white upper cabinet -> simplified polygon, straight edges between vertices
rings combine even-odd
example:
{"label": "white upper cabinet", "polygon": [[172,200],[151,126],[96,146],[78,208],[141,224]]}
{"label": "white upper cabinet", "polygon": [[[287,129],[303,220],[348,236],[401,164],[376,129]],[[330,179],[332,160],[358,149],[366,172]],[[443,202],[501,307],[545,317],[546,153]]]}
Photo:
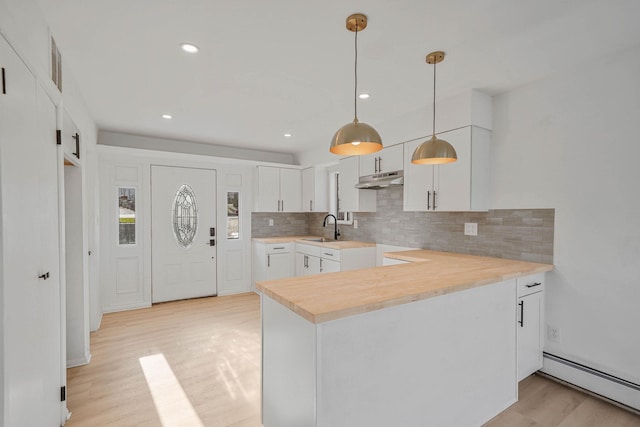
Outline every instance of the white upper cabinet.
{"label": "white upper cabinet", "polygon": [[339,210],[342,212],[372,212],[376,211],[376,203],[377,199],[375,190],[361,190],[354,188],[359,180],[359,157],[354,156],[345,158],[339,160],[339,178],[338,188]]}
{"label": "white upper cabinet", "polygon": [[359,170],[359,176],[365,176],[380,173],[396,171],[403,169],[403,143],[380,150],[381,151],[360,157]]}
{"label": "white upper cabinet", "polygon": [[440,133],[438,137],[447,141],[456,149],[458,160],[452,163],[441,165],[417,165],[411,163],[411,157],[417,146],[424,141],[420,140],[404,144],[404,211],[487,211],[489,204],[489,167],[490,131],[476,126],[468,126],[462,128]]}
{"label": "white upper cabinet", "polygon": [[302,210],[310,212],[328,212],[328,173],[326,168],[314,167],[310,167],[302,170]]}
{"label": "white upper cabinet", "polygon": [[258,166],[256,177],[256,203],[254,207],[254,211],[259,212],[301,212],[302,184],[301,171],[297,169],[282,168],[263,166]]}

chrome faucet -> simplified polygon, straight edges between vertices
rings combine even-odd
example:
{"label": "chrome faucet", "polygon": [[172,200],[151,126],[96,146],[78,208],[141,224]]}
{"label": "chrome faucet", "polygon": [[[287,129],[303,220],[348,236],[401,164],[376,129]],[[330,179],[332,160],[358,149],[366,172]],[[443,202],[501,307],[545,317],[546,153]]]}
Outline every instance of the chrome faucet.
{"label": "chrome faucet", "polygon": [[334,240],[338,240],[338,236],[340,236],[339,229],[338,231],[337,224],[337,220],[336,216],[332,214],[327,214],[329,215],[326,215],[323,221],[323,227],[326,227],[327,221],[327,220],[329,217],[333,217],[334,221]]}

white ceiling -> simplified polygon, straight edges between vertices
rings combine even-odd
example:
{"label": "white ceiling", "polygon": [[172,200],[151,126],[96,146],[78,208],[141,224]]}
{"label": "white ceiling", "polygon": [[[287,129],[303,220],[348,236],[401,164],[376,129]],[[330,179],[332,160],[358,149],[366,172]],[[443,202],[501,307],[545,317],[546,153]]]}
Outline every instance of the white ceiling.
{"label": "white ceiling", "polygon": [[[354,1],[334,0],[312,1],[288,0],[165,0],[143,1],[119,0],[39,0],[67,64],[99,129],[287,153],[297,153],[328,145],[335,131],[353,118],[353,34],[345,29],[345,17],[354,12],[366,13],[370,24],[359,36],[359,89],[371,93],[371,99],[358,101],[358,118],[377,128],[386,144],[400,142],[400,135],[385,135],[385,123],[424,108],[431,103],[433,78],[432,67],[424,63],[427,52],[444,49],[448,57],[438,67],[438,100],[472,88],[494,95],[561,70],[588,66],[614,53],[640,44],[640,0],[362,0]],[[178,46],[188,40],[201,48],[197,55],[187,55]],[[173,120],[161,119],[163,113],[173,114]],[[283,136],[286,131],[294,135],[288,139]]]}

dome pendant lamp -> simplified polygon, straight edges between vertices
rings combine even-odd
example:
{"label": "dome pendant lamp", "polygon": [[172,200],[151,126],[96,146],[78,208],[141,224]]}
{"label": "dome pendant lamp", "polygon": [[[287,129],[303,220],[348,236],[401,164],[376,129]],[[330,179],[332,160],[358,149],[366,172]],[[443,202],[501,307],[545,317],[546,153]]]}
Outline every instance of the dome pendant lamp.
{"label": "dome pendant lamp", "polygon": [[416,164],[443,164],[457,161],[457,154],[453,146],[445,140],[438,139],[435,134],[435,100],[436,78],[436,64],[444,60],[445,54],[441,51],[436,51],[427,55],[426,62],[434,65],[433,116],[433,130],[431,139],[424,142],[417,147],[412,156],[411,163]]}
{"label": "dome pendant lamp", "polygon": [[381,137],[373,127],[365,123],[359,122],[357,116],[357,37],[358,33],[366,28],[367,24],[367,17],[362,14],[351,14],[346,21],[346,28],[350,31],[355,33],[355,70],[354,105],[354,120],[340,128],[335,134],[332,140],[330,148],[330,152],[335,154],[344,156],[361,155],[377,152],[383,148]]}

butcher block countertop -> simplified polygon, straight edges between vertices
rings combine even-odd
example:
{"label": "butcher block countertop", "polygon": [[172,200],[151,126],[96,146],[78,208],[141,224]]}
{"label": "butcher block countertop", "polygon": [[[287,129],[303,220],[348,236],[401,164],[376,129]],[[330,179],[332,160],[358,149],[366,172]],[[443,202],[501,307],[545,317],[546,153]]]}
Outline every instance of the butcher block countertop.
{"label": "butcher block countertop", "polygon": [[375,243],[355,241],[340,241],[330,240],[318,241],[306,240],[309,239],[321,239],[320,237],[314,236],[294,236],[290,237],[281,237],[259,238],[253,238],[253,240],[261,243],[268,244],[288,243],[293,242],[339,250],[346,249],[352,249],[368,247],[376,247]]}
{"label": "butcher block countertop", "polygon": [[419,262],[349,271],[258,282],[257,289],[312,323],[320,323],[468,289],[528,275],[553,270],[553,265],[425,250],[414,250],[409,251],[385,253],[385,257]]}

